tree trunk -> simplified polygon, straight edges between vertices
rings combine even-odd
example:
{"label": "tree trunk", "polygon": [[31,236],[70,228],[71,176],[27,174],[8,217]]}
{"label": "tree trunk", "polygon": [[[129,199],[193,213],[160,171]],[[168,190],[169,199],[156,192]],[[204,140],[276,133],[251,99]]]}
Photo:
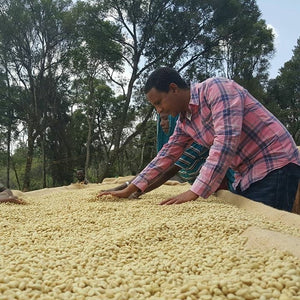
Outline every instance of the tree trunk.
{"label": "tree trunk", "polygon": [[142,148],[141,152],[140,163],[138,169],[139,170],[141,170],[144,163],[144,156],[145,144],[144,142]]}
{"label": "tree trunk", "polygon": [[[87,141],[86,148],[86,152],[85,171],[85,175],[87,176],[90,160],[90,151],[92,136],[92,131],[94,126],[96,110],[95,106],[94,93],[94,78],[90,78],[89,83],[89,90],[90,92],[89,99],[88,103],[89,102],[91,106],[91,113],[87,115],[88,129]],[[88,109],[88,112],[90,111],[90,109]]]}
{"label": "tree trunk", "polygon": [[42,153],[43,165],[42,169],[43,167],[43,175],[42,173],[43,179],[43,188],[46,188],[47,187],[46,180],[46,163],[45,146],[45,137],[43,132],[42,137]]}
{"label": "tree trunk", "polygon": [[135,79],[136,81],[136,73],[137,67],[135,67],[130,80],[128,86],[126,97],[125,105],[120,119],[121,119],[119,128],[117,129],[116,133],[115,148],[117,152],[120,147],[122,133],[125,126],[126,121],[128,113],[129,106],[133,90]]}
{"label": "tree trunk", "polygon": [[[145,128],[147,123],[151,116],[153,111],[153,107],[151,107],[148,112],[145,118],[136,131],[129,136],[122,145],[122,146],[117,148],[113,150],[107,161],[107,164],[105,170],[109,170],[108,169],[109,166],[113,166],[117,158],[117,157],[121,155],[125,149],[128,143],[135,137],[142,132]],[[105,178],[105,177],[104,176],[100,182]],[[107,171],[104,172],[106,172],[105,175],[107,174]]]}
{"label": "tree trunk", "polygon": [[18,189],[21,190],[21,185],[19,179],[19,178],[15,165],[15,164],[12,160],[12,164],[15,174],[16,180],[18,185]]}
{"label": "tree trunk", "polygon": [[10,188],[10,168],[11,158],[10,154],[11,150],[10,146],[11,144],[11,122],[9,121],[8,131],[7,136],[7,170],[6,187],[9,188]]}
{"label": "tree trunk", "polygon": [[108,175],[108,173],[110,165],[108,162],[103,169],[103,171],[101,175],[99,175],[98,182],[101,183],[105,177],[106,178]]}
{"label": "tree trunk", "polygon": [[88,132],[87,136],[86,151],[85,169],[85,175],[87,176],[88,169],[90,160],[90,149],[92,133],[92,119],[91,121],[89,117],[87,117],[88,121]]}
{"label": "tree trunk", "polygon": [[33,130],[32,125],[29,125],[28,132],[28,143],[27,154],[25,170],[24,177],[23,187],[22,189],[24,192],[29,191],[30,185],[30,175],[32,164],[34,148],[34,143]]}
{"label": "tree trunk", "polygon": [[[13,111],[10,107],[9,110],[9,115],[8,126],[7,131],[8,129],[7,136],[7,170],[6,187],[9,188],[10,188],[10,174],[11,152],[11,139],[12,125],[13,115]],[[5,62],[5,74],[7,89],[7,97],[8,101],[11,101],[10,85],[8,67],[6,63]],[[6,58],[5,61],[6,62]]]}

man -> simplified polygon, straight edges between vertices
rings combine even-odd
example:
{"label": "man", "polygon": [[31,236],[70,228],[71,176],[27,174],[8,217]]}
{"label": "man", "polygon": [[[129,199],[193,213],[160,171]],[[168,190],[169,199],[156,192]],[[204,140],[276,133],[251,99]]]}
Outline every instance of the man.
{"label": "man", "polygon": [[76,172],[76,176],[78,180],[78,183],[85,184],[85,185],[88,184],[88,180],[87,180],[85,175],[85,171],[81,169],[82,170],[77,170]]}
{"label": "man", "polygon": [[180,114],[174,133],[160,152],[125,190],[110,193],[119,197],[126,197],[139,189],[143,191],[154,176],[165,170],[177,160],[186,148],[194,141],[210,149],[209,154],[196,180],[188,191],[163,201],[159,204],[178,204],[197,199],[199,196],[205,198],[216,191],[229,167],[235,171],[235,181],[233,186],[238,194],[273,207],[291,212],[300,175],[300,155],[293,139],[285,127],[260,103],[245,89],[233,81],[223,78],[211,78],[199,83],[193,84],[190,88],[175,70],[168,68],[160,68],[150,75],[145,86],[145,92],[148,100],[156,109],[159,114],[163,112],[174,116]]}
{"label": "man", "polygon": [[[209,152],[209,149],[206,148],[197,143],[193,142],[185,151],[181,156],[169,170],[170,176],[178,173],[182,180],[193,184],[195,180],[199,173],[202,166],[205,162]],[[160,127],[164,133],[169,137],[173,134],[175,127],[170,127],[170,123],[172,124],[173,117],[168,115],[162,112],[159,116],[160,125],[158,129],[158,145],[159,143],[159,137]],[[218,188],[219,189],[228,189],[232,190],[232,184],[234,180],[234,172],[229,168],[224,179]],[[158,150],[162,149],[162,145]],[[178,116],[174,119],[177,120]]]}
{"label": "man", "polygon": [[[178,174],[181,181],[188,182],[192,185],[199,173],[201,168],[205,161],[208,155],[208,149],[196,143],[192,143],[192,144],[173,165],[153,179],[144,192],[138,191],[130,195],[129,198],[136,198],[145,193],[149,192],[165,183],[168,180],[174,178]],[[157,151],[159,152],[165,143],[167,143],[171,135],[173,134],[178,116],[174,117],[161,113],[157,119]],[[228,189],[232,190],[232,184],[234,180],[234,173],[230,168],[227,172],[225,177],[218,189]],[[129,181],[109,190],[104,190],[104,192],[116,191],[124,189],[129,185],[131,181]]]}

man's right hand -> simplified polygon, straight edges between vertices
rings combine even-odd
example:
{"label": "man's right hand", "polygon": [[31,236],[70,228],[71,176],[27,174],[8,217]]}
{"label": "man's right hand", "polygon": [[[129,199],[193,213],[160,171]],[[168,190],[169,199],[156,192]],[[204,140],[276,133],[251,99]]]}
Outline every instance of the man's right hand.
{"label": "man's right hand", "polygon": [[116,191],[111,191],[101,192],[96,196],[99,198],[105,195],[110,195],[115,196],[121,198],[127,198],[132,194],[125,191],[128,189],[122,189],[124,190]]}
{"label": "man's right hand", "polygon": [[129,198],[131,195],[132,194],[138,191],[138,189],[135,185],[131,184],[129,184],[126,188],[118,191],[110,191],[100,192],[97,196],[99,199],[102,196],[106,195],[110,195],[115,196],[121,198]]}

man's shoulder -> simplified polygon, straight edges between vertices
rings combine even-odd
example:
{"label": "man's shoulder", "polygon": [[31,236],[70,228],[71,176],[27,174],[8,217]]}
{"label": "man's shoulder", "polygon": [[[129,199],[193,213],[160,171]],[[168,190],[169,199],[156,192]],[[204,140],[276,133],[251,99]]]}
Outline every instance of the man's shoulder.
{"label": "man's shoulder", "polygon": [[233,82],[232,80],[222,77],[211,77],[201,82],[195,82],[191,84],[191,94],[192,98],[194,97],[198,97],[200,93],[207,91],[209,91],[214,88],[218,88],[218,86],[221,86],[226,83]]}
{"label": "man's shoulder", "polygon": [[210,77],[200,82],[195,82],[191,83],[191,88],[195,88],[200,87],[202,88],[206,86],[210,86],[210,85],[219,83],[228,82],[233,82],[232,80],[224,77]]}

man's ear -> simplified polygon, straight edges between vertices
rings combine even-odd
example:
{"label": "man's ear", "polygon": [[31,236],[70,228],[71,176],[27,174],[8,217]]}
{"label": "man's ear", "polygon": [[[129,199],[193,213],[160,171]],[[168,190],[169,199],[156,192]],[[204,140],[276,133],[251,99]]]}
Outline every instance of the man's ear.
{"label": "man's ear", "polygon": [[176,93],[177,92],[179,88],[178,88],[177,84],[173,83],[170,83],[169,86],[169,91],[174,92],[172,93]]}

